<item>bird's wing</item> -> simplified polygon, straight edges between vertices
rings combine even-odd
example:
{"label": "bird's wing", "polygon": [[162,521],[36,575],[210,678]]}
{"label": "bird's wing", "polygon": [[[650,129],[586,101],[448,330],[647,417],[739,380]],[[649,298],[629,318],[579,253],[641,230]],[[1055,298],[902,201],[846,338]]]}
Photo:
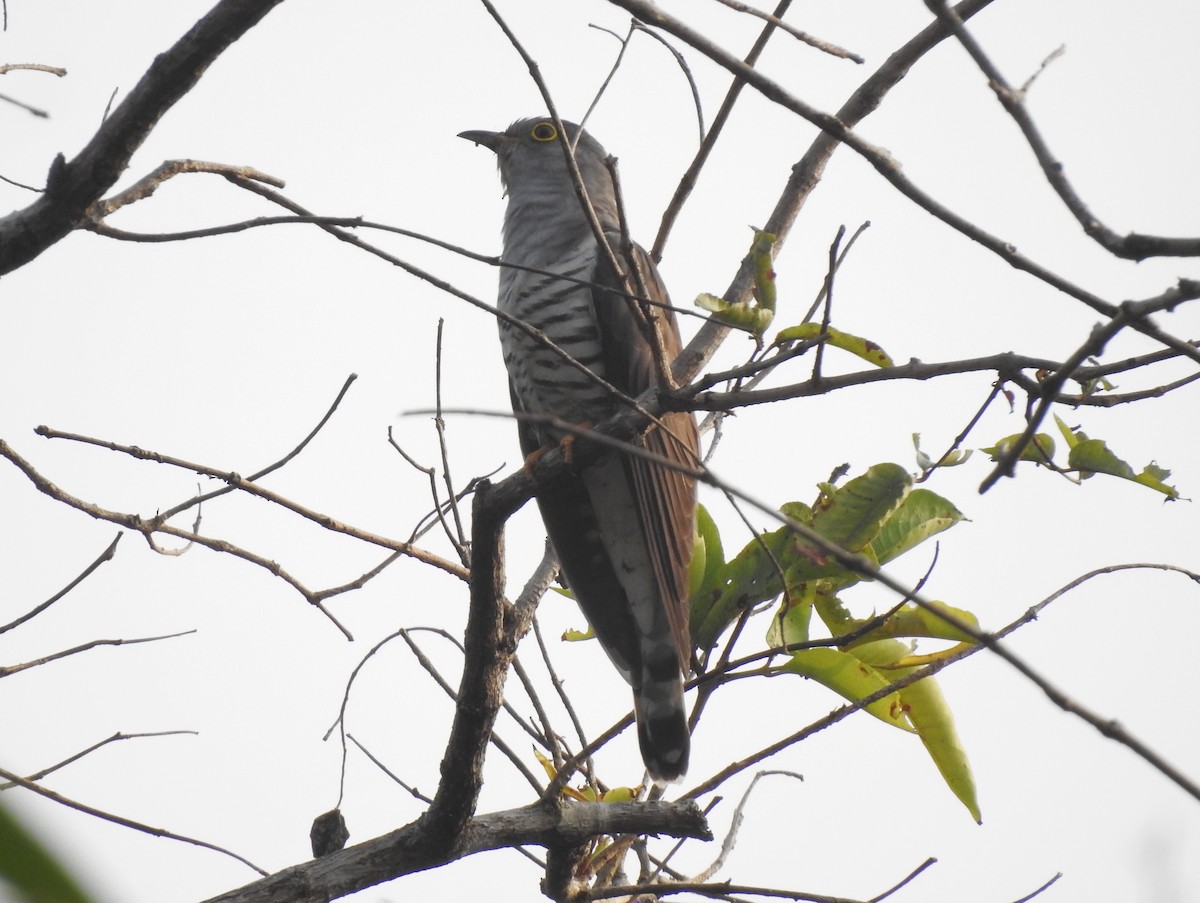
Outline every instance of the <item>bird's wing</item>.
{"label": "bird's wing", "polygon": [[[688,618],[688,568],[693,552],[696,498],[694,477],[640,457],[627,455],[622,457],[634,485],[639,518],[648,544],[656,578],[684,671],[688,670],[692,650]],[[616,293],[596,291],[595,306],[607,379],[617,388],[633,398],[658,382],[644,315],[638,303]],[[651,453],[692,470],[699,464],[699,441],[694,419],[690,412],[672,412],[661,416],[661,425],[652,425],[643,437],[642,446]],[[669,296],[650,257],[635,244],[621,258],[628,268],[635,267],[641,278],[633,278],[633,286],[643,285],[649,300],[669,305]],[[658,319],[666,360],[673,361],[683,347],[673,310],[655,305],[649,309]],[[594,281],[621,291],[620,283],[602,253]],[[620,236],[610,233],[609,242],[614,249],[620,248]]]}
{"label": "bird's wing", "polygon": [[[626,594],[602,540],[602,529],[586,484],[576,475],[563,475],[549,489],[539,488],[536,499],[548,536],[560,561],[561,574],[576,597],[607,654],[628,683],[640,680],[641,648],[637,623],[630,605],[614,605],[612,601],[626,598]],[[518,416],[518,436],[522,452],[527,459],[543,447],[536,424]],[[519,416],[525,409],[510,379],[509,388],[513,409]],[[570,575],[583,582],[577,586],[570,582]]]}

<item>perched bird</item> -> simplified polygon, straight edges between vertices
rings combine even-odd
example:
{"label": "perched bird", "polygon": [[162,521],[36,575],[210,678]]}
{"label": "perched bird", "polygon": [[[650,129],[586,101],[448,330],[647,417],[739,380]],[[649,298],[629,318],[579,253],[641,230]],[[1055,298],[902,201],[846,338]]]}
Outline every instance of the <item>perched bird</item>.
{"label": "perched bird", "polygon": [[[518,120],[503,132],[467,131],[459,136],[495,151],[507,196],[499,293],[499,310],[532,326],[602,382],[567,361],[538,338],[501,318],[499,330],[514,411],[527,417],[517,420],[521,447],[527,457],[566,437],[538,417],[594,426],[621,410],[622,401],[609,387],[633,399],[658,381],[651,336],[656,327],[668,363],[680,353],[681,341],[665,288],[645,250],[635,245],[622,248],[617,198],[605,151],[595,139],[573,123],[564,123],[565,135],[548,117]],[[650,460],[614,450],[584,464],[571,476],[535,493],[542,517],[569,587],[613,663],[632,687],[640,747],[648,773],[658,784],[679,779],[688,768],[689,740],[682,681],[692,653],[688,623],[688,568],[692,553],[696,503],[695,479]],[[635,442],[656,455],[693,469],[698,463],[698,437],[691,413],[666,413]],[[564,155],[563,140],[572,146],[587,196],[619,264],[629,277],[626,289],[598,241],[575,188]],[[645,307],[626,296],[632,292],[653,303]]]}

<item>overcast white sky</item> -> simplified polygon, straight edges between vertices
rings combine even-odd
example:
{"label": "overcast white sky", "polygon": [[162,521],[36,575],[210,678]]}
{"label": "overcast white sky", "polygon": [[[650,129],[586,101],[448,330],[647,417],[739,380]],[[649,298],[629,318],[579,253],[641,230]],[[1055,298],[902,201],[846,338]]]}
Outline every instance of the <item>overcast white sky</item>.
{"label": "overcast white sky", "polygon": [[[386,428],[422,463],[438,463],[431,420],[403,413],[432,406],[435,324],[445,318],[444,404],[502,412],[508,403],[494,325],[487,315],[308,227],[289,226],[185,243],[137,246],[77,233],[0,282],[0,435],[67,491],[108,508],[150,515],[190,496],[198,480],[187,473],[33,435],[42,423],[248,474],[280,457],[312,428],[350,372],[359,377],[332,423],[303,455],[266,481],[269,488],[354,525],[402,539],[427,507],[427,483],[386,445]],[[340,748],[321,738],[336,716],[347,676],[369,647],[401,625],[462,629],[467,594],[459,581],[408,560],[329,606],[358,638],[352,643],[266,571],[202,549],[163,558],[127,535],[112,562],[42,616],[0,638],[0,662],[13,664],[93,639],[198,631],[168,642],[97,650],[7,678],[0,689],[3,768],[29,774],[118,731],[196,730],[198,734],[114,744],[47,778],[47,787],[93,806],[228,847],[273,871],[307,858],[310,820],[337,802]],[[932,855],[940,862],[895,900],[1008,902],[1063,871],[1047,901],[1200,899],[1200,806],[1134,755],[1059,710],[1008,666],[982,653],[941,677],[976,773],[984,823],[978,828],[944,787],[917,741],[856,716],[769,763],[806,776],[762,784],[722,878],[867,899]],[[219,60],[136,154],[122,187],[168,158],[250,165],[287,181],[287,195],[312,210],[409,227],[484,253],[498,253],[503,200],[491,155],[454,136],[467,128],[500,128],[543,107],[521,61],[477,2],[328,4],[288,0]],[[1198,7],[1185,0],[1140,3],[999,0],[971,25],[1011,81],[1020,85],[1057,46],[1067,50],[1035,83],[1029,107],[1079,191],[1114,230],[1196,235],[1200,188],[1195,171]],[[1004,264],[901,199],[872,169],[841,149],[778,259],[781,326],[798,320],[818,290],[836,227],[872,221],[838,278],[834,326],[871,336],[897,359],[950,360],[1010,350],[1062,359],[1083,341],[1098,316]],[[1053,270],[1113,302],[1157,295],[1180,276],[1200,277],[1194,261],[1117,262],[1089,241],[1050,193],[1030,153],[962,50],[948,43],[920,62],[860,132],[891,151],[919,186]],[[972,519],[946,534],[926,595],[974,611],[988,628],[1000,627],[1071,579],[1104,564],[1150,561],[1196,568],[1197,509],[1100,476],[1080,487],[1036,470],[977,495],[987,464],[982,456],[930,483]],[[1189,654],[1200,625],[1200,590],[1179,575],[1141,571],[1100,578],[1051,606],[1011,647],[1078,701],[1118,721],[1194,779],[1200,777]],[[47,121],[0,103],[0,175],[37,186],[56,152],[72,155],[91,137],[114,90],[120,100],[154,59],[210,7],[210,2],[10,0],[0,60],[65,66],[68,77],[12,72],[0,91],[51,112]],[[835,466],[894,461],[915,470],[910,434],[936,454],[962,429],[990,388],[984,374],[917,385],[882,385],[741,412],[729,425],[713,469],[759,499],[808,501]],[[723,289],[814,131],[747,91],[667,248],[661,271],[678,304]],[[647,245],[698,139],[689,92],[671,56],[639,37],[589,126],[618,158],[634,236]],[[13,791],[3,798],[60,848],[101,900],[140,903],[200,900],[254,879],[254,873],[220,854],[128,831]],[[118,529],[50,502],[10,465],[0,466],[0,623],[50,597],[102,551]],[[833,112],[862,79],[930,19],[919,0],[798,3],[794,25],[865,56],[861,67],[776,36],[761,67],[815,107]],[[350,730],[407,782],[432,792],[450,708],[408,653],[395,643],[366,668],[348,711]],[[628,16],[608,4],[497,0],[569,119],[581,116],[611,65],[617,42],[588,23],[624,31]],[[205,510],[203,530],[277,560],[311,587],[343,584],[384,557],[264,505],[229,496]],[[695,738],[694,779],[821,716],[840,701],[815,683],[745,681],[713,702]],[[1061,413],[1139,467],[1157,458],[1186,497],[1200,496],[1200,450],[1193,389],[1136,407]],[[112,223],[142,231],[189,229],[277,212],[214,175],[180,177]],[[506,851],[362,893],[362,899],[536,899],[536,868]],[[542,605],[543,630],[590,729],[601,731],[628,708],[627,691],[594,645],[561,647],[555,638],[582,618],[557,596]],[[355,843],[410,821],[420,805],[353,752],[343,805]],[[449,417],[452,469],[460,481],[520,462],[511,421]],[[495,297],[494,269],[416,242],[374,235],[375,242],[487,301]],[[759,25],[710,2],[663,4],[740,56]],[[533,506],[510,529],[509,588],[520,586],[541,552]],[[530,802],[529,786],[493,753],[481,812]],[[710,119],[729,84],[724,72],[684,48]],[[614,783],[639,779],[634,739],[627,735],[601,758]],[[1021,418],[996,405],[968,444],[984,445],[1021,429]],[[1185,307],[1158,322],[1184,339],[1200,335],[1198,310]],[[732,510],[706,497],[732,548],[747,539]],[[861,615],[890,603],[887,593],[864,587],[847,598]],[[744,781],[729,785],[711,823],[722,834]],[[895,576],[914,580],[930,563],[925,548],[897,565]],[[0,211],[26,206],[33,195],[0,182]],[[1106,360],[1152,349],[1145,339],[1120,336]],[[428,652],[456,676],[454,648],[430,636]],[[697,870],[716,853],[693,843],[680,866]],[[735,336],[713,367],[734,363],[748,350]],[[520,752],[529,742],[501,721]],[[1188,372],[1172,364],[1156,382]]]}

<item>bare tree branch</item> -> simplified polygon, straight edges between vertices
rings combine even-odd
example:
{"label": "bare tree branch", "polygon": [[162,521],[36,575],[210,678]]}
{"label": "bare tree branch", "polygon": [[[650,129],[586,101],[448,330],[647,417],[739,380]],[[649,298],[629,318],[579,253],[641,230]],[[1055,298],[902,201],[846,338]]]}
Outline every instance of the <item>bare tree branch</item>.
{"label": "bare tree branch", "polygon": [[[1014,245],[995,236],[939,202],[909,179],[887,151],[865,140],[851,128],[853,122],[817,110],[703,36],[682,21],[666,13],[648,0],[610,0],[615,4],[683,40],[714,61],[756,88],[762,95],[820,128],[831,141],[843,143],[856,152],[904,196],[928,213],[997,255],[1010,265],[1030,274],[1066,295],[1111,318],[1118,316],[1119,306],[1072,283],[1018,252]],[[714,338],[705,328],[688,346],[674,368],[680,382],[687,382],[703,364],[696,356],[710,354],[709,344]],[[1139,320],[1133,328],[1200,363],[1200,351],[1163,331],[1149,320]],[[739,278],[724,297],[726,301],[735,302],[747,297],[750,287],[750,267],[748,258],[739,272]],[[934,43],[945,37],[945,26],[936,21],[931,32],[923,32],[921,37]],[[790,182],[784,196],[798,204],[808,195]],[[795,213],[778,227],[770,222],[763,228],[782,239]],[[969,0],[959,5],[964,12],[975,7]],[[888,60],[890,64],[914,42]],[[827,154],[823,154],[818,167],[823,168]]]}
{"label": "bare tree branch", "polygon": [[[415,558],[465,580],[467,575],[463,567],[409,543],[392,539],[357,528],[293,501],[233,472],[223,471],[161,453],[40,426],[35,431],[38,435],[52,439],[63,439],[96,446],[125,454],[140,460],[170,465],[225,482],[228,486],[277,505],[315,523],[328,531],[344,534],[376,546]],[[164,522],[168,514],[163,513],[148,521],[142,521],[146,530],[173,533]],[[184,535],[177,531],[171,535]]]}
{"label": "bare tree branch", "polygon": [[470,818],[452,849],[431,854],[426,822],[423,818],[384,836],[290,868],[242,888],[210,899],[209,903],[323,903],[403,875],[441,865],[479,852],[522,845],[551,845],[580,842],[599,835],[658,833],[707,839],[711,836],[700,809],[693,802],[642,802],[594,804],[566,803],[556,807],[539,804]]}
{"label": "bare tree branch", "polygon": [[170,48],[157,56],[125,100],[109,115],[83,150],[68,162],[60,154],[50,167],[45,192],[30,206],[0,219],[0,275],[13,271],[36,258],[43,251],[83,224],[88,209],[119,179],[133,155],[164,114],[193,88],[209,65],[283,0],[222,0]]}
{"label": "bare tree branch", "polygon": [[814,37],[783,21],[781,16],[768,14],[737,0],[716,0],[721,4],[742,13],[759,18],[771,24],[805,44],[837,58],[847,59],[859,64],[865,63],[864,58],[859,55],[826,41]]}
{"label": "bare tree branch", "polygon": [[1029,84],[1018,90],[1012,88],[956,14],[942,0],[926,0],[926,4],[954,35],[986,77],[990,87],[1005,110],[1017,125],[1034,153],[1048,182],[1088,235],[1114,256],[1136,261],[1158,256],[1192,257],[1200,255],[1200,237],[1174,238],[1134,233],[1121,236],[1099,220],[1079,195],[1066,176],[1064,165],[1054,156],[1027,109],[1025,99]]}
{"label": "bare tree branch", "polygon": [[[118,732],[54,764],[40,769],[36,772],[25,776],[25,780],[31,782],[40,781],[48,775],[80,760],[103,747],[110,744],[128,740],[155,737],[186,735],[196,735],[198,731],[186,730],[171,730],[167,731],[128,733]],[[7,790],[18,785],[9,783],[0,785],[0,791]]]}
{"label": "bare tree branch", "polygon": [[74,579],[57,593],[28,612],[5,625],[0,625],[0,635],[28,621],[48,608],[67,594],[93,573],[96,569],[114,557],[117,544],[123,534],[118,533],[104,551]]}
{"label": "bare tree branch", "polygon": [[165,635],[124,639],[98,639],[89,641],[71,648],[54,653],[32,660],[14,665],[0,666],[0,678],[8,677],[13,674],[103,646],[119,646],[155,642],[192,634],[197,632],[193,629]]}
{"label": "bare tree branch", "polygon": [[323,605],[319,594],[307,588],[278,564],[224,540],[216,539],[164,523],[158,517],[147,520],[135,514],[112,511],[85,501],[66,492],[43,476],[4,440],[0,438],[0,456],[8,459],[44,494],[94,518],[111,522],[142,534],[151,547],[155,549],[154,536],[160,533],[172,536],[241,558],[264,569],[288,583],[337,627],[349,640],[353,636]]}
{"label": "bare tree branch", "polygon": [[92,807],[61,795],[44,787],[37,783],[0,768],[0,775],[3,779],[61,805],[115,824],[154,836],[174,840],[208,849],[230,857],[242,863],[262,875],[268,875],[266,871],[240,855],[217,845],[159,828],[154,827]]}

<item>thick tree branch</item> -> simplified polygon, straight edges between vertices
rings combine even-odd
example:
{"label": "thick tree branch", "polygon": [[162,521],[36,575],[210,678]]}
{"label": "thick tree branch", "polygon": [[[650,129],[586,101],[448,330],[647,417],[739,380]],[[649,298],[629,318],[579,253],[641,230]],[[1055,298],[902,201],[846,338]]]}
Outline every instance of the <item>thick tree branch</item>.
{"label": "thick tree branch", "polygon": [[474,817],[466,823],[455,848],[440,855],[431,855],[424,818],[388,834],[280,872],[262,880],[211,899],[208,903],[323,903],[397,877],[434,867],[475,853],[523,845],[551,846],[579,842],[598,835],[651,834],[711,839],[711,833],[698,806],[693,801],[665,802],[600,803],[596,804],[564,803],[558,808],[541,804]]}
{"label": "thick tree branch", "polygon": [[146,73],[122,103],[110,115],[82,151],[68,163],[60,154],[50,166],[45,191],[31,206],[0,219],[0,276],[23,266],[85,222],[88,209],[115,183],[160,118],[196,84],[210,64],[283,0],[222,0],[171,48],[155,58]]}

